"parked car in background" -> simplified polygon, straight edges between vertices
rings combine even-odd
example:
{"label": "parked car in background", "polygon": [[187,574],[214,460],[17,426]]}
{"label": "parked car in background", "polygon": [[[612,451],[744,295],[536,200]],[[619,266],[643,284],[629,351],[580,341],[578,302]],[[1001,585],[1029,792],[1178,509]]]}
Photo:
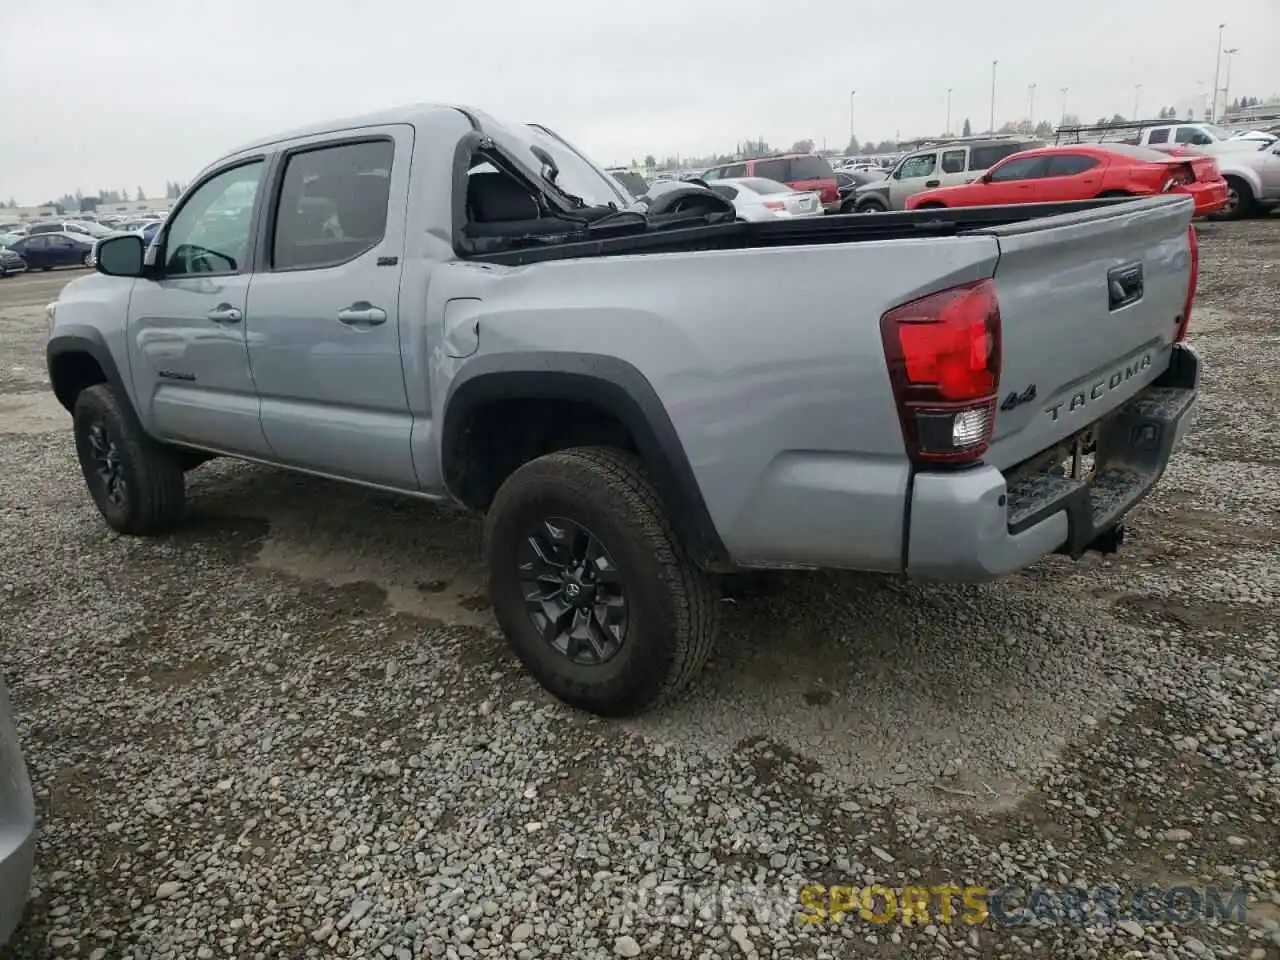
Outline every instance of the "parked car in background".
{"label": "parked car in background", "polygon": [[41,222],[28,227],[28,235],[63,233],[80,235],[91,238],[101,238],[109,236],[116,232],[110,228],[93,222],[73,220]]}
{"label": "parked car in background", "polygon": [[958,185],[975,180],[994,164],[1015,153],[1044,146],[1044,141],[1022,137],[993,138],[945,141],[904,154],[884,180],[870,183],[858,188],[855,194],[855,208],[857,212],[878,212],[906,209],[909,198],[925,190]]}
{"label": "parked car in background", "polygon": [[1280,140],[1280,134],[1264,130],[1250,130],[1236,133],[1232,135],[1231,140],[1240,140],[1259,141],[1263,143],[1274,143]]}
{"label": "parked car in background", "polygon": [[840,199],[839,213],[849,213],[854,211],[856,200],[856,192],[857,188],[866,184],[886,179],[887,172],[877,167],[850,167],[836,172],[837,183]]}
{"label": "parked car in background", "polygon": [[710,189],[733,202],[738,219],[751,222],[818,216],[825,213],[819,194],[811,191],[797,191],[783,184],[760,178],[735,178],[710,181],[707,185]]}
{"label": "parked car in background", "polygon": [[818,193],[826,210],[833,212],[839,210],[840,198],[835,172],[825,158],[816,154],[795,154],[746,160],[717,166],[709,169],[701,177],[708,182],[725,179],[760,178],[781,183],[797,191]]}
{"label": "parked car in background", "polygon": [[607,172],[635,198],[643,197],[648,191],[649,185],[643,176],[627,168],[610,168]]}
{"label": "parked car in background", "polygon": [[1190,148],[1206,146],[1228,140],[1232,137],[1227,131],[1213,124],[1207,123],[1177,123],[1165,125],[1159,125],[1141,128],[1137,135],[1126,140],[1130,145],[1145,146],[1162,150],[1179,147]]}
{"label": "parked car in background", "polygon": [[143,238],[144,242],[149,245],[153,240],[156,234],[163,225],[163,221],[153,221],[137,231]]}
{"label": "parked car in background", "polygon": [[12,250],[0,246],[0,279],[10,275],[25,272],[28,268],[20,254]]}
{"label": "parked car in background", "polygon": [[23,238],[9,248],[23,258],[31,270],[51,270],[57,267],[72,266],[92,266],[96,239],[90,236],[65,232],[33,234]]}
{"label": "parked car in background", "polygon": [[1083,145],[1047,147],[1017,153],[998,163],[972,183],[922,192],[908,199],[907,209],[1001,205],[1020,203],[1048,203],[1099,198],[1154,195],[1171,192],[1184,193],[1194,198],[1196,215],[1203,216],[1218,211],[1227,200],[1227,186],[1213,157],[1171,156],[1152,149],[1121,144]]}
{"label": "parked car in background", "polygon": [[[1236,150],[1215,152],[1213,157],[1227,185],[1227,199],[1217,215],[1218,219],[1232,219],[1265,214],[1280,206],[1280,141],[1268,144],[1259,141],[1257,150]],[[1241,143],[1250,143],[1256,141],[1237,141]]]}
{"label": "parked car in background", "polygon": [[13,722],[5,684],[0,677],[0,947],[8,941],[23,915],[30,890],[35,846],[36,812],[31,785]]}
{"label": "parked car in background", "polygon": [[159,218],[152,217],[125,220],[113,225],[115,229],[125,232],[137,232],[151,224],[160,222]]}

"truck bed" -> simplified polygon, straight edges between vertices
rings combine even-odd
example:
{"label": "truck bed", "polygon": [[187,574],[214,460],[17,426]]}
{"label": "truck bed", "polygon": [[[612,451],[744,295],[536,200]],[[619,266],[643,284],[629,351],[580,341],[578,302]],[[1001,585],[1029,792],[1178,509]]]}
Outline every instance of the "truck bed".
{"label": "truck bed", "polygon": [[470,260],[512,266],[575,258],[822,244],[835,244],[957,235],[987,228],[1011,226],[1050,217],[1084,213],[1101,208],[1170,202],[1167,197],[1141,199],[1113,198],[1053,203],[839,215],[787,221],[739,222],[711,225],[695,223],[702,218],[691,217],[691,225],[644,233],[594,238],[584,241],[540,245],[469,256]]}

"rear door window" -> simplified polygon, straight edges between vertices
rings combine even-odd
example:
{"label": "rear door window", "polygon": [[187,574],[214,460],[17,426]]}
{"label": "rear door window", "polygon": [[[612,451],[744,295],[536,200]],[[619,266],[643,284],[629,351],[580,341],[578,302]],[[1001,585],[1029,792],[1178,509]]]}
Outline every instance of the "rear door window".
{"label": "rear door window", "polygon": [[736,164],[724,168],[723,177],[727,179],[745,177],[747,169],[746,164]]}
{"label": "rear door window", "polygon": [[285,169],[275,227],[272,257],[273,269],[301,269],[333,266],[355,259],[379,244],[384,237],[388,214],[390,177],[395,144],[388,139],[313,149],[290,156]]}
{"label": "rear door window", "polygon": [[1148,143],[1167,143],[1169,139],[1169,128],[1162,128],[1150,131],[1148,139]]}
{"label": "rear door window", "polygon": [[964,172],[966,164],[966,157],[964,149],[958,150],[951,150],[943,152],[941,160],[942,172],[950,174],[960,173]]}
{"label": "rear door window", "polygon": [[739,192],[737,188],[731,185],[723,183],[713,183],[709,185],[712,191],[728,199],[732,200],[736,198]]}
{"label": "rear door window", "polygon": [[834,178],[834,172],[827,160],[819,156],[804,156],[791,159],[790,164],[790,180],[799,181],[830,179]]}
{"label": "rear door window", "polygon": [[791,161],[785,158],[775,158],[756,161],[754,167],[753,176],[783,182],[794,179],[790,174]]}

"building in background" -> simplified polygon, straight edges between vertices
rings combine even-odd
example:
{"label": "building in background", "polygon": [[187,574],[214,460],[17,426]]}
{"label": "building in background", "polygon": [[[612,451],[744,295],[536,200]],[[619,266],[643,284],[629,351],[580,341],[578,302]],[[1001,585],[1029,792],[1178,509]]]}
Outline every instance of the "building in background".
{"label": "building in background", "polygon": [[7,222],[19,222],[23,223],[40,221],[55,218],[60,215],[56,206],[38,206],[34,207],[0,207],[0,221]]}
{"label": "building in background", "polygon": [[173,201],[169,199],[161,199],[147,200],[140,200],[120,202],[97,202],[94,212],[99,216],[115,214],[142,214],[154,212],[158,213],[166,212],[171,208]]}

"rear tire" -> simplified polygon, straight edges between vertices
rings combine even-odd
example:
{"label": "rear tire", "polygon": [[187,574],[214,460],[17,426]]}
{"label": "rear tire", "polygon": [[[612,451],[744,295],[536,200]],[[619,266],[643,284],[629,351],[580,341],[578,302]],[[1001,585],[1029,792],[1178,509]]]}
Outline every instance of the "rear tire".
{"label": "rear tire", "polygon": [[861,213],[877,213],[888,212],[888,206],[881,201],[877,200],[866,200],[859,203],[856,208],[856,212]]}
{"label": "rear tire", "polygon": [[147,436],[126,400],[106,383],[82,389],[76,400],[73,417],[76,451],[90,495],[109,526],[121,534],[143,535],[161,531],[181,518],[185,507],[185,491],[182,467],[177,457]]}
{"label": "rear tire", "polygon": [[1212,219],[1226,221],[1240,219],[1255,215],[1257,204],[1250,186],[1246,181],[1234,176],[1225,177],[1228,187],[1228,200],[1221,210],[1211,216]]}
{"label": "rear tire", "polygon": [[[517,657],[548,691],[570,705],[604,716],[632,716],[680,692],[693,680],[706,662],[718,629],[719,608],[711,578],[692,562],[666,515],[654,485],[635,456],[613,448],[585,447],[564,450],[535,459],[516,470],[500,487],[486,518],[485,551],[493,611]],[[589,562],[572,559],[579,543]],[[571,583],[587,584],[571,593]],[[535,584],[535,567],[544,572]],[[569,598],[579,595],[576,609]]]}

